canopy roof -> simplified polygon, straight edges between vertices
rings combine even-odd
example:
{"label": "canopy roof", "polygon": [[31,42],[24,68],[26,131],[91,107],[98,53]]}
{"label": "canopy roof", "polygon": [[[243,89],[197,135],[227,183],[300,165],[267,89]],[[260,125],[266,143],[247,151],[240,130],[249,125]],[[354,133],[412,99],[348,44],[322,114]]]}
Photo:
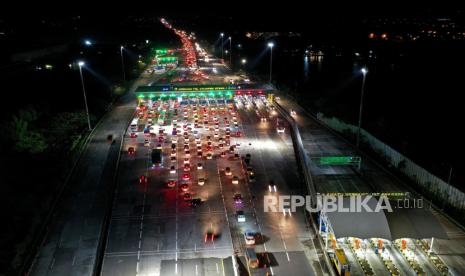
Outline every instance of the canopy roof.
{"label": "canopy roof", "polygon": [[[449,239],[443,228],[438,221],[429,208],[397,208],[397,201],[392,201],[391,205],[393,212],[389,212],[385,209],[378,212],[369,212],[363,208],[358,212],[328,212],[326,213],[336,237],[355,237],[363,239],[374,238],[381,238],[389,240],[394,240],[402,238],[410,238],[417,239],[432,238]],[[378,203],[376,198],[372,197],[367,204],[374,211]],[[349,206],[350,201],[350,197],[343,197],[343,206]]]}

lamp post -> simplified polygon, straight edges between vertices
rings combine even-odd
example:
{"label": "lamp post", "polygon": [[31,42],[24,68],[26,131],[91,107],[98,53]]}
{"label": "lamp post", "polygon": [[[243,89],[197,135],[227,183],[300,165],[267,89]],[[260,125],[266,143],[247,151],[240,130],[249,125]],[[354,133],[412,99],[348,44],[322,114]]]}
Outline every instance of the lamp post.
{"label": "lamp post", "polygon": [[363,78],[361,90],[361,95],[360,104],[359,115],[358,126],[356,144],[357,148],[359,148],[360,144],[360,139],[361,127],[362,119],[363,105],[364,91],[365,85],[366,75],[368,72],[369,71],[365,68],[362,68],[361,71],[363,75]]}
{"label": "lamp post", "polygon": [[223,42],[224,43],[223,41],[224,33],[222,33],[220,34],[221,38],[221,56],[223,60],[224,58]]}
{"label": "lamp post", "polygon": [[122,46],[120,46],[120,50],[121,58],[122,69],[123,81],[125,81],[125,69],[124,65],[123,52],[124,47]]}
{"label": "lamp post", "polygon": [[274,43],[273,42],[269,42],[268,45],[268,46],[270,49],[270,68],[269,81],[270,85],[272,81],[272,50],[274,46]]}
{"label": "lamp post", "polygon": [[81,79],[81,83],[83,92],[85,107],[87,116],[88,126],[89,131],[91,131],[92,128],[91,127],[90,118],[87,101],[85,89],[83,77],[82,68],[85,64],[83,61],[80,61],[78,62],[80,74]]}
{"label": "lamp post", "polygon": [[230,67],[232,67],[232,62],[231,64],[232,60],[232,39],[230,35],[229,37],[230,47],[230,51],[229,56],[230,54]]}

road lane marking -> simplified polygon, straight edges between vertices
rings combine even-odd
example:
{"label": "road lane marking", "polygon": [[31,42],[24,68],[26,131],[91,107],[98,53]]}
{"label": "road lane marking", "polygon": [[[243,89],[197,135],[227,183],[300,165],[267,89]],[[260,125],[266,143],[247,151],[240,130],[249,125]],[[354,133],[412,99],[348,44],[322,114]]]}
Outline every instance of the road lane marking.
{"label": "road lane marking", "polygon": [[271,275],[274,275],[274,272],[271,266],[270,265],[269,269],[270,267]]}
{"label": "road lane marking", "polygon": [[287,259],[290,263],[290,258],[288,252],[286,252]]}
{"label": "road lane marking", "polygon": [[76,255],[73,256],[72,266],[76,265],[75,264],[76,259]]}
{"label": "road lane marking", "polygon": [[220,273],[219,270],[219,268],[218,263],[214,263],[216,264],[216,268],[218,275]]}
{"label": "road lane marking", "polygon": [[198,266],[196,263],[195,268],[195,274],[198,275]]}

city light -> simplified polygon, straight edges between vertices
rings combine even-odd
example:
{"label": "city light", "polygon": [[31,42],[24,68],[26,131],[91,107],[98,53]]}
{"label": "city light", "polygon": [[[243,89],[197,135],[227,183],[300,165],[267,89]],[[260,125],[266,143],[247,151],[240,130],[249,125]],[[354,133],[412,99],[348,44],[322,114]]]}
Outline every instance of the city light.
{"label": "city light", "polygon": [[90,46],[92,45],[92,42],[89,40],[85,40],[84,44],[85,42],[85,45]]}
{"label": "city light", "polygon": [[85,65],[85,62],[81,61],[80,62],[79,60],[78,65],[81,67]]}
{"label": "city light", "polygon": [[273,42],[269,42],[268,45],[268,47],[273,48],[274,47],[274,43]]}

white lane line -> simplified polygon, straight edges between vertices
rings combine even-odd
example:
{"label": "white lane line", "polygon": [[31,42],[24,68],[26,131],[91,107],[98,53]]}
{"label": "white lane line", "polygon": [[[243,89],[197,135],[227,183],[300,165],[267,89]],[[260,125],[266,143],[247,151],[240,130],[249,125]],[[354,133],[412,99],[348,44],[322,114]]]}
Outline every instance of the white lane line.
{"label": "white lane line", "polygon": [[272,267],[270,265],[269,269],[270,267],[271,275],[274,275],[274,272]]}
{"label": "white lane line", "polygon": [[75,264],[76,259],[76,255],[74,255],[72,263],[72,266],[76,265]]}
{"label": "white lane line", "polygon": [[158,241],[157,242],[157,252],[161,251],[160,250],[160,245]]}
{"label": "white lane line", "polygon": [[219,271],[219,267],[217,262],[216,264],[216,268],[218,275],[220,272]]}
{"label": "white lane line", "polygon": [[194,245],[194,251],[197,252],[196,242]]}
{"label": "white lane line", "polygon": [[287,259],[290,263],[290,258],[288,252],[286,252]]}
{"label": "white lane line", "polygon": [[136,274],[140,273],[139,272],[139,261],[137,261],[136,268]]}
{"label": "white lane line", "polygon": [[50,269],[48,270],[52,270],[55,263],[55,259],[54,257],[50,266]]}
{"label": "white lane line", "polygon": [[198,275],[198,266],[196,263],[195,268],[195,274]]}
{"label": "white lane line", "polygon": [[178,265],[176,261],[175,266],[175,274],[178,274]]}
{"label": "white lane line", "polygon": [[139,240],[139,241],[138,245],[140,250],[141,247],[141,240]]}

